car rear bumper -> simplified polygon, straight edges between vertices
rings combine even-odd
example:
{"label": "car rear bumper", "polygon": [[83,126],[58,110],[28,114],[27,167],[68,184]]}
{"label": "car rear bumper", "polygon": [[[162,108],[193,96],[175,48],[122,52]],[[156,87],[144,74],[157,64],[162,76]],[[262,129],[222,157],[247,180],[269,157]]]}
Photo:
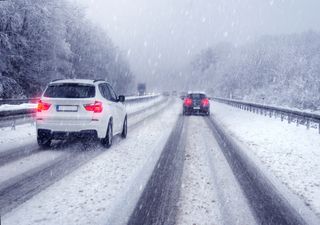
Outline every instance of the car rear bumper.
{"label": "car rear bumper", "polygon": [[193,107],[185,107],[184,105],[183,109],[183,113],[186,114],[206,114],[206,115],[210,113],[210,111],[209,107],[200,107],[200,109],[196,109]]}
{"label": "car rear bumper", "polygon": [[49,137],[53,139],[62,140],[70,138],[91,138],[98,138],[98,135],[96,130],[82,130],[78,132],[73,132],[59,131],[55,131],[44,129],[38,129],[38,135],[43,137],[44,136]]}
{"label": "car rear bumper", "polygon": [[104,138],[106,134],[107,127],[106,123],[104,123],[101,121],[93,121],[82,123],[70,123],[54,122],[50,122],[43,120],[37,120],[36,122],[36,126],[38,131],[43,131],[47,133],[50,132],[50,136],[54,138],[55,139],[62,139],[66,138],[70,136],[80,137],[89,136],[95,136],[98,138]]}

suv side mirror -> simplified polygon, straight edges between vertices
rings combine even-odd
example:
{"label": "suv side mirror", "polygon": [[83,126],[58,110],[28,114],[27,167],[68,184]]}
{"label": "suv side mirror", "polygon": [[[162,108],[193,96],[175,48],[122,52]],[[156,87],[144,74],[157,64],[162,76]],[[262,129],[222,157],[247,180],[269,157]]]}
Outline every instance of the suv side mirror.
{"label": "suv side mirror", "polygon": [[125,96],[123,95],[119,95],[118,98],[118,102],[124,102],[125,100]]}

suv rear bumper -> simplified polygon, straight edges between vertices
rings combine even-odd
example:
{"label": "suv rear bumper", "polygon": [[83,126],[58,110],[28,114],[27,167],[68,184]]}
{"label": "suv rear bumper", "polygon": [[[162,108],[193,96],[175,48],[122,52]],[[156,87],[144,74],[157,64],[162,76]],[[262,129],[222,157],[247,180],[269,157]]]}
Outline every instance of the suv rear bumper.
{"label": "suv rear bumper", "polygon": [[82,130],[78,132],[73,132],[57,131],[53,131],[45,129],[38,129],[38,136],[47,137],[53,139],[62,140],[70,138],[98,138],[97,131],[95,130]]}
{"label": "suv rear bumper", "polygon": [[63,139],[68,137],[71,136],[77,137],[77,136],[81,137],[88,136],[94,136],[98,138],[104,138],[106,134],[107,128],[107,123],[105,123],[101,121],[92,121],[88,123],[84,123],[70,124],[55,122],[55,123],[44,121],[46,120],[36,120],[36,125],[38,133],[39,135],[39,131],[49,135],[49,131],[50,132],[50,136],[54,139]]}

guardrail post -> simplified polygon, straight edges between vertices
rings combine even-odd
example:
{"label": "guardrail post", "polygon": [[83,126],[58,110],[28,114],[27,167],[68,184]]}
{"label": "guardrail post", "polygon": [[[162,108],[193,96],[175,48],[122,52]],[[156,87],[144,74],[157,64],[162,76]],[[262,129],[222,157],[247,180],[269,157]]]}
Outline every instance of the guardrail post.
{"label": "guardrail post", "polygon": [[288,113],[288,124],[292,123],[291,122],[291,117]]}
{"label": "guardrail post", "polygon": [[299,124],[299,118],[297,116],[296,120],[297,118],[296,125],[298,128]]}
{"label": "guardrail post", "polygon": [[281,112],[281,122],[283,122],[284,118],[284,116]]}
{"label": "guardrail post", "polygon": [[16,120],[14,119],[12,123],[11,130],[15,130],[16,128]]}
{"label": "guardrail post", "polygon": [[272,111],[270,109],[269,113],[269,117],[272,118]]}
{"label": "guardrail post", "polygon": [[306,126],[309,131],[310,128],[310,121],[311,120],[307,119]]}

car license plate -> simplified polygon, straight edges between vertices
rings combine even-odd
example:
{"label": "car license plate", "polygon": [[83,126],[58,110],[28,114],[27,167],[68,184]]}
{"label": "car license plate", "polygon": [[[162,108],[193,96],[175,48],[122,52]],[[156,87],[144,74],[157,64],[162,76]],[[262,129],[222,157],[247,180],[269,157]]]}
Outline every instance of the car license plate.
{"label": "car license plate", "polygon": [[201,108],[199,107],[193,107],[193,109],[199,110]]}
{"label": "car license plate", "polygon": [[62,105],[58,105],[57,107],[57,111],[64,112],[77,112],[78,110],[78,106]]}

